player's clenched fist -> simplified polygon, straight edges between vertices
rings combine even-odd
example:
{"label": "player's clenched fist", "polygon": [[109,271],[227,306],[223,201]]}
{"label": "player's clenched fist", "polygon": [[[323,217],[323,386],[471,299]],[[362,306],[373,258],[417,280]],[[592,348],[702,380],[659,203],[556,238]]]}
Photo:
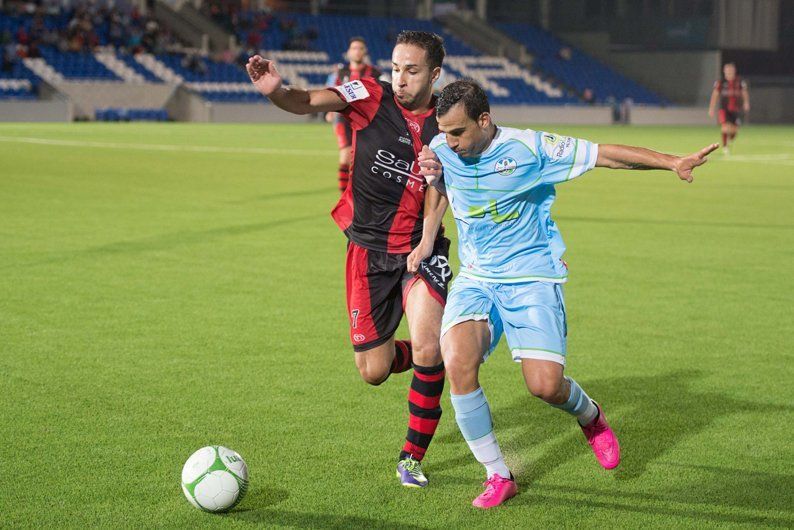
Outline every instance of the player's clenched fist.
{"label": "player's clenched fist", "polygon": [[432,185],[437,180],[441,178],[443,174],[443,168],[436,154],[426,145],[424,145],[417,158],[418,163],[420,167],[420,172],[425,178],[428,184]]}
{"label": "player's clenched fist", "polygon": [[275,66],[274,62],[265,59],[258,54],[249,58],[246,69],[252,82],[262,94],[268,97],[282,86],[282,79]]}

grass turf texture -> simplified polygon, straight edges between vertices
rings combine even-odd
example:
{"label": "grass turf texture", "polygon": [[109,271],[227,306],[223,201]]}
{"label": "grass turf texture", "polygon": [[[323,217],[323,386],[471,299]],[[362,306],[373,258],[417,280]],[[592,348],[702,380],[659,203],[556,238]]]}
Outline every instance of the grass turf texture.
{"label": "grass turf texture", "polygon": [[[393,472],[406,427],[409,374],[400,374],[375,389],[359,380],[348,339],[343,280],[345,242],[327,214],[337,198],[335,141],[327,125],[287,126],[0,124],[0,437],[3,441],[0,506],[4,526],[300,527],[645,527],[794,526],[791,365],[794,222],[794,134],[791,128],[745,127],[730,158],[717,153],[688,186],[670,173],[597,170],[560,187],[554,213],[568,245],[569,373],[603,404],[623,447],[623,464],[612,473],[600,469],[573,419],[529,396],[503,342],[482,370],[482,382],[493,409],[498,438],[519,482],[520,495],[503,508],[482,513],[469,505],[484,477],[458,432],[446,390],[440,430],[425,460],[431,487],[420,491],[400,488]],[[202,513],[186,503],[178,484],[182,464],[194,450],[212,443],[239,450],[249,465],[252,487],[240,506],[224,517]],[[557,128],[551,129],[601,142],[632,143],[681,154],[717,140],[717,128]]]}

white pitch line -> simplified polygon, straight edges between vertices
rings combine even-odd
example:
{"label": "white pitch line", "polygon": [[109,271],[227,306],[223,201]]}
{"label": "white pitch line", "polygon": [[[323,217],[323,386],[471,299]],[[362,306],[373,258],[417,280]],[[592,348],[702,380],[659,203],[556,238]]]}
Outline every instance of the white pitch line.
{"label": "white pitch line", "polygon": [[794,160],[794,154],[782,153],[776,154],[767,154],[745,155],[726,155],[724,159],[727,160],[756,161],[786,160]]}
{"label": "white pitch line", "polygon": [[21,143],[41,145],[90,148],[121,149],[129,149],[151,151],[214,153],[273,155],[313,156],[336,156],[338,151],[332,150],[281,148],[233,147],[160,144],[121,143],[107,142],[62,140],[28,137],[0,136],[0,142]]}
{"label": "white pitch line", "polygon": [[770,154],[768,155],[740,155],[714,156],[709,159],[716,162],[737,163],[750,163],[757,164],[764,163],[770,165],[782,165],[789,166],[794,165],[794,155],[786,154]]}

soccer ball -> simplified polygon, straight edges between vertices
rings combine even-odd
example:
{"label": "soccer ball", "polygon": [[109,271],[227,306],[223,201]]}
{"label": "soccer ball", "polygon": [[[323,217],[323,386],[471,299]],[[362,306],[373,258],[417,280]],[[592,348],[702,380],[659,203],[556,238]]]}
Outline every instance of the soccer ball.
{"label": "soccer ball", "polygon": [[239,454],[232,450],[222,446],[208,446],[200,449],[191,455],[184,465],[181,477],[181,484],[183,492],[190,503],[197,508],[210,512],[222,512],[231,509],[241,501],[248,489],[248,472],[247,465]]}

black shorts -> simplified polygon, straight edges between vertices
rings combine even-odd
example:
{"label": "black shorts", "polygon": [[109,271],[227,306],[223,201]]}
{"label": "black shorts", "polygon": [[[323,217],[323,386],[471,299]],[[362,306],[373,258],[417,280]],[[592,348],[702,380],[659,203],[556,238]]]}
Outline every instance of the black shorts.
{"label": "black shorts", "polygon": [[732,112],[724,109],[720,109],[719,114],[719,123],[722,124],[729,123],[735,125],[741,125],[741,116],[739,112]]}
{"label": "black shorts", "polygon": [[385,343],[396,332],[404,312],[405,297],[415,282],[421,279],[425,282],[431,294],[443,306],[446,302],[448,287],[452,274],[448,261],[450,241],[444,237],[437,240],[432,256],[422,262],[417,274],[408,274],[406,266],[407,254],[392,254],[370,250],[350,242],[347,250],[346,267],[346,289],[351,341],[355,351],[364,351]]}

